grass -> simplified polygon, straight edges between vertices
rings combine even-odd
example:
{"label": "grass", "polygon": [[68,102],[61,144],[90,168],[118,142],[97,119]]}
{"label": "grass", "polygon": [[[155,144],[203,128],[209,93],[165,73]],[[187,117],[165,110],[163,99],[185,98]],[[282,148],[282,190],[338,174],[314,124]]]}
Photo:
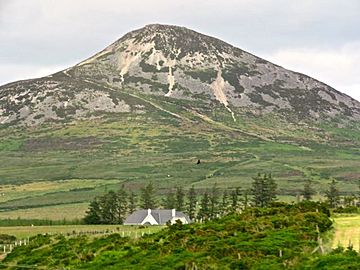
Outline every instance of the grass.
{"label": "grass", "polygon": [[355,250],[360,251],[360,215],[339,215],[335,217],[335,233],[333,241],[333,248],[336,248],[338,246],[347,247],[351,244]]}
{"label": "grass", "polygon": [[[143,114],[109,114],[103,119],[73,123],[46,124],[36,129],[10,128],[0,130],[0,206],[1,216],[22,214],[27,215],[38,210],[59,205],[85,204],[110,189],[117,189],[120,184],[129,190],[137,191],[151,180],[157,188],[158,194],[179,185],[186,189],[193,185],[200,190],[209,189],[215,182],[222,190],[237,187],[248,189],[256,173],[272,173],[278,184],[280,197],[295,198],[301,191],[306,180],[311,179],[320,196],[327,188],[328,183],[334,178],[338,180],[338,186],[342,193],[350,194],[357,189],[357,180],[360,176],[360,152],[355,139],[352,144],[339,142],[333,144],[324,142],[322,132],[326,132],[326,126],[321,127],[323,131],[314,131],[305,126],[290,125],[273,117],[255,119],[244,115],[234,124],[230,115],[223,106],[211,108],[201,113],[223,123],[216,124],[202,120],[191,111],[197,108],[193,101],[172,100],[165,98],[144,97],[144,105],[149,109]],[[147,100],[181,116],[181,120],[155,108]],[[268,135],[267,142],[252,136],[242,130]],[[202,164],[195,164],[199,158]],[[80,211],[73,215],[80,215]]]}
{"label": "grass", "polygon": [[[164,228],[164,226],[155,226],[147,227],[116,225],[63,225],[59,226],[27,226],[5,227],[0,227],[1,233],[15,236],[19,239],[22,239],[34,236],[40,234],[59,234],[74,235],[84,233],[100,236],[104,235],[106,233],[119,233],[123,236],[127,236],[135,238],[139,237],[144,234],[154,233]],[[96,235],[95,232],[99,232]]]}
{"label": "grass", "polygon": [[100,179],[95,180],[91,179],[67,179],[69,180],[45,181],[34,182],[18,185],[11,185],[9,184],[0,186],[0,202],[12,201],[30,197],[35,197],[51,193],[72,191],[87,190],[93,189],[100,186],[120,183],[120,180],[109,180],[105,183]]}
{"label": "grass", "polygon": [[0,212],[0,219],[15,219],[19,218],[24,219],[38,219],[45,220],[43,219],[52,220],[71,220],[80,219],[84,217],[85,213],[88,208],[89,203],[83,202],[85,203],[62,204],[51,206],[40,207],[24,209],[2,212]]}

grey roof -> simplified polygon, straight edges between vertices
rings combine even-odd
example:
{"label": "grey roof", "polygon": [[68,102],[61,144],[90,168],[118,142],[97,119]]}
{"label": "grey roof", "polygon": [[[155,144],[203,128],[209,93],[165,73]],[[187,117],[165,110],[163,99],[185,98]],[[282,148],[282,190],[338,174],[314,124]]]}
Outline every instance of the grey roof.
{"label": "grey roof", "polygon": [[[170,209],[153,209],[155,210],[151,210],[151,214],[160,226],[161,225],[165,225],[167,221],[171,220],[172,216],[172,210]],[[148,210],[142,209],[134,212],[126,218],[125,222],[123,223],[128,224],[139,224],[144,220],[148,213]],[[191,222],[188,216],[187,215],[180,211],[176,211],[175,216],[178,217],[184,217],[188,222],[189,223]]]}
{"label": "grey roof", "polygon": [[148,210],[145,210],[141,209],[143,210],[138,210],[134,212],[130,215],[128,216],[124,222],[124,223],[137,224],[141,223],[145,218],[147,216]]}

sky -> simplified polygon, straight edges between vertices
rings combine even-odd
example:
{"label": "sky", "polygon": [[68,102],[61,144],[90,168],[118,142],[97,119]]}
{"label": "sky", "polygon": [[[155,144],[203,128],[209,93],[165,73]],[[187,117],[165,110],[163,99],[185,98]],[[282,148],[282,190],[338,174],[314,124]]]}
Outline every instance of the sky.
{"label": "sky", "polygon": [[101,50],[128,32],[151,23],[160,23],[184,26],[202,33],[219,38],[233,45],[286,68],[306,74],[330,85],[340,91],[360,100],[360,0],[303,0],[299,1],[283,0],[205,0],[201,1],[187,0],[176,1],[162,0],[133,0],[129,1],[117,0],[0,0],[0,85],[17,80],[44,76],[74,65]]}

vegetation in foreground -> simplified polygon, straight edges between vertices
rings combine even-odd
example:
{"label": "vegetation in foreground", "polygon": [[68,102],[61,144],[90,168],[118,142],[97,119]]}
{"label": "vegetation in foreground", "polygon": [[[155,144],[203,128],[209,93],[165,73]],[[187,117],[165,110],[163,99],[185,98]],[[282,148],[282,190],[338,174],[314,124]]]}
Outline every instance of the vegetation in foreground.
{"label": "vegetation in foreground", "polygon": [[2,268],[16,269],[22,266],[55,269],[63,267],[69,269],[358,269],[360,265],[360,258],[355,251],[349,250],[345,252],[339,248],[325,256],[316,252],[312,254],[321,244],[318,239],[332,228],[332,222],[329,218],[329,210],[322,204],[311,202],[304,202],[296,205],[277,203],[267,208],[249,208],[241,214],[234,214],[202,223],[185,225],[179,223],[171,226],[157,233],[145,236],[139,239],[132,239],[115,234],[105,237],[94,239],[85,236],[68,238],[63,236],[48,236],[40,235],[31,239],[30,245],[18,247],[2,261]]}

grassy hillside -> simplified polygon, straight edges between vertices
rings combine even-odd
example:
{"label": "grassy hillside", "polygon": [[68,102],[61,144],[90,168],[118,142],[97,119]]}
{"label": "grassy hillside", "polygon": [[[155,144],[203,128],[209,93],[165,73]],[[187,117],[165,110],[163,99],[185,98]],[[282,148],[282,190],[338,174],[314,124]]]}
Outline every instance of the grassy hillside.
{"label": "grassy hillside", "polygon": [[[33,209],[66,204],[70,206],[89,202],[96,196],[110,189],[115,189],[123,183],[127,189],[137,190],[150,181],[156,185],[158,193],[178,185],[188,188],[192,185],[201,190],[211,187],[215,182],[221,189],[239,187],[246,189],[250,187],[251,178],[259,172],[272,173],[278,184],[280,197],[290,201],[299,193],[305,180],[309,179],[313,180],[315,189],[321,194],[333,178],[338,179],[340,191],[351,194],[355,189],[360,173],[359,133],[355,126],[346,133],[333,124],[326,124],[316,129],[307,124],[290,125],[275,117],[259,118],[244,114],[234,122],[229,112],[220,106],[201,105],[202,111],[195,111],[198,105],[188,101],[149,97],[145,97],[129,93],[127,101],[135,99],[147,108],[146,113],[140,114],[124,113],[107,115],[103,118],[73,122],[67,121],[45,124],[37,128],[3,127],[0,131],[0,204],[0,217],[14,217],[18,214],[22,216],[18,210]],[[82,216],[83,211],[78,211],[78,217]],[[202,164],[195,164],[199,158]],[[121,97],[126,98],[126,93]]]}

